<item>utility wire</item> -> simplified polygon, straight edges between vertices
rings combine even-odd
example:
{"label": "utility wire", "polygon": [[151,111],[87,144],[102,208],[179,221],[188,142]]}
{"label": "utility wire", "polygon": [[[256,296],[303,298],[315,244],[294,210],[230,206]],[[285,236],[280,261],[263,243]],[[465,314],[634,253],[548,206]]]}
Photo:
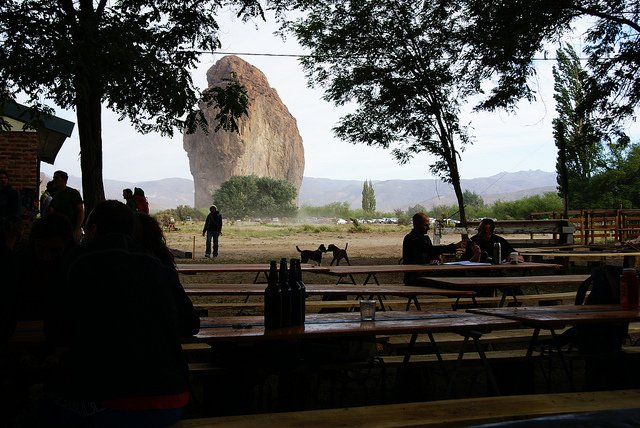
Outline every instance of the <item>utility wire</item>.
{"label": "utility wire", "polygon": [[[198,51],[194,51],[201,54],[224,55],[261,56],[270,57],[302,58],[311,58],[316,57],[319,55],[307,54],[286,54],[278,53],[256,52],[233,52],[211,51]],[[538,58],[532,58],[531,61],[557,61],[557,57],[545,57]],[[579,60],[586,61],[590,58],[582,58],[582,56]]]}

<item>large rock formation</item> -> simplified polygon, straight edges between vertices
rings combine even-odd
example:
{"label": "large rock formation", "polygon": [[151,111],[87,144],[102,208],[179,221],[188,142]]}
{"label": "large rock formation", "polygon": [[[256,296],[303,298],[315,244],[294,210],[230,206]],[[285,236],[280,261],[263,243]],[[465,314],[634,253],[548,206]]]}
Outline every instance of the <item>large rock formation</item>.
{"label": "large rock formation", "polygon": [[184,134],[183,145],[188,154],[191,172],[194,178],[195,198],[195,208],[208,207],[212,202],[212,196],[222,183],[233,176],[253,175],[287,180],[300,190],[304,169],[304,152],[302,140],[298,130],[296,121],[282,102],[275,89],[270,87],[265,75],[255,67],[235,56],[225,56],[207,71],[208,86],[225,86],[224,80],[234,73],[247,90],[249,101],[248,117],[244,116],[239,120],[239,133],[222,131],[212,132],[217,123],[215,118],[216,108],[204,108],[210,131],[208,135],[199,130],[193,134]]}

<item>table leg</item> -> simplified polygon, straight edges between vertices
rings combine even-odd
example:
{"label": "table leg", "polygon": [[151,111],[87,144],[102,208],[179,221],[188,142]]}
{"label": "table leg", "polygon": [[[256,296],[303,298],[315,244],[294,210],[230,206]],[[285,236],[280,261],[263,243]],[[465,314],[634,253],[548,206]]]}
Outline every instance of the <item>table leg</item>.
{"label": "table leg", "polygon": [[527,358],[531,358],[536,345],[540,330],[540,328],[535,328],[531,339],[529,345],[526,355]]}
{"label": "table leg", "polygon": [[410,308],[412,300],[413,301],[415,306],[418,311],[422,311],[421,310],[420,304],[418,300],[417,295],[413,295],[408,297],[407,305],[406,306],[405,311],[408,311]]}
{"label": "table leg", "polygon": [[264,274],[267,284],[268,282],[268,272],[266,271],[257,272],[257,273],[255,277],[253,282],[254,284],[258,284],[259,283],[258,281],[261,274]]}
{"label": "table leg", "polygon": [[408,348],[406,353],[403,359],[403,368],[407,366],[405,365],[409,362],[411,355],[411,353],[417,339],[417,334],[413,333],[411,336]]}
{"label": "table leg", "polygon": [[[367,285],[370,279],[374,278],[373,279],[378,286],[380,285],[376,275],[374,274],[376,273],[369,273],[365,279],[363,285]],[[353,280],[353,281],[355,285],[355,280]]]}
{"label": "table leg", "polygon": [[[554,329],[550,329],[552,337],[552,344],[556,349],[569,383],[570,391],[574,391],[573,378],[571,375],[571,372],[568,366],[560,345],[559,343],[558,337]],[[548,357],[551,358],[551,352]]]}
{"label": "table leg", "polygon": [[479,340],[482,334],[478,332],[472,332],[472,337],[474,344],[474,346],[480,358],[483,363],[486,372],[495,394],[497,395],[501,395],[496,381],[492,370],[485,353],[480,344]]}
{"label": "table leg", "polygon": [[464,339],[459,351],[458,356],[454,370],[452,375],[449,381],[445,398],[451,397],[453,391],[454,383],[457,374],[461,366],[466,347],[469,339],[469,335],[464,334]]}

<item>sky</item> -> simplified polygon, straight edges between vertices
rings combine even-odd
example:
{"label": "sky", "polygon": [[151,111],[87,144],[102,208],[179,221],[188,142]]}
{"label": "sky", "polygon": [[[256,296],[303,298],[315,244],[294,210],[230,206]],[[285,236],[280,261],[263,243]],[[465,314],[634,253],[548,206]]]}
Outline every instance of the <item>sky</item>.
{"label": "sky", "polygon": [[[390,150],[346,143],[334,136],[331,130],[346,111],[322,100],[322,90],[308,88],[306,80],[296,58],[286,57],[237,55],[261,70],[296,120],[305,150],[305,177],[359,180],[421,179],[432,178],[428,167],[435,159],[432,155],[420,154],[407,164],[401,165],[392,157]],[[555,115],[553,96],[552,61],[542,61],[537,64],[537,75],[532,83],[539,95],[539,100],[533,104],[521,103],[516,114],[499,113],[465,114],[461,122],[471,126],[470,132],[475,144],[465,147],[459,167],[463,179],[492,176],[500,173],[527,170],[555,171],[556,152],[550,124]],[[192,179],[187,154],[183,148],[182,135],[178,134],[171,139],[155,134],[139,135],[130,123],[117,121],[117,115],[105,108],[103,112],[103,178],[134,183],[175,177]],[[237,53],[301,54],[306,52],[292,39],[285,41],[272,34],[275,28],[273,22],[242,23],[230,14],[219,16],[221,52]],[[52,166],[43,162],[42,171],[50,175],[59,168],[80,178],[79,146],[77,128],[65,143]],[[192,74],[195,85],[203,90],[206,86],[206,72],[223,54],[203,54],[199,65]],[[61,110],[53,106],[58,116],[75,122],[75,112]]]}

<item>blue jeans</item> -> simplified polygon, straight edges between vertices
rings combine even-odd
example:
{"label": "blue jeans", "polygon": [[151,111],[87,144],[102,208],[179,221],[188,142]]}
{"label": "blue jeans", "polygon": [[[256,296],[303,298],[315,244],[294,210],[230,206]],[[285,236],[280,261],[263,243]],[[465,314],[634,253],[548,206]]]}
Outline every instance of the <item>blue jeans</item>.
{"label": "blue jeans", "polygon": [[206,234],[206,244],[205,255],[209,256],[210,254],[211,256],[211,242],[213,238],[213,256],[216,257],[218,256],[218,240],[220,233],[219,231],[207,231]]}

